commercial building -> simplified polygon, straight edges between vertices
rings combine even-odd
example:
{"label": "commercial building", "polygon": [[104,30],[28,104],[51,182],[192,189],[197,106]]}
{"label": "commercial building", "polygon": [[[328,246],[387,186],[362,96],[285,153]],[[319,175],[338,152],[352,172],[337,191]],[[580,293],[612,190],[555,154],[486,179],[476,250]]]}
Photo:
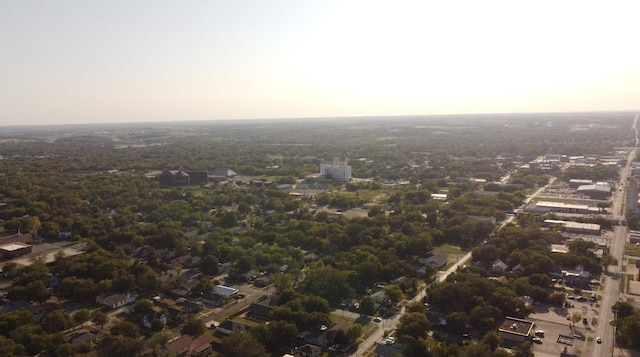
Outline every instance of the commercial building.
{"label": "commercial building", "polygon": [[347,182],[351,180],[352,176],[351,171],[351,166],[347,165],[347,160],[341,162],[336,160],[331,164],[320,164],[320,177],[337,181],[343,182]]}
{"label": "commercial building", "polygon": [[576,189],[581,186],[585,185],[589,185],[593,183],[593,181],[589,179],[570,179],[568,184],[570,188]]}
{"label": "commercial building", "polygon": [[597,236],[601,235],[601,227],[599,224],[583,223],[570,221],[556,220],[548,219],[543,222],[543,226],[550,227],[556,225],[560,225],[565,232],[572,234],[597,235]]}
{"label": "commercial building", "polygon": [[577,188],[577,192],[586,195],[592,199],[605,200],[609,198],[611,194],[611,187],[607,185],[597,184],[592,184],[588,185],[582,185]]}
{"label": "commercial building", "polygon": [[11,243],[0,245],[0,260],[10,259],[18,257],[32,252],[32,246],[24,243],[19,242]]}
{"label": "commercial building", "polygon": [[524,207],[524,212],[536,214],[544,214],[552,212],[563,213],[572,213],[581,214],[598,213],[599,209],[596,207],[591,207],[586,204],[569,204],[560,202],[544,201],[538,201],[538,202],[531,204],[525,208]]}

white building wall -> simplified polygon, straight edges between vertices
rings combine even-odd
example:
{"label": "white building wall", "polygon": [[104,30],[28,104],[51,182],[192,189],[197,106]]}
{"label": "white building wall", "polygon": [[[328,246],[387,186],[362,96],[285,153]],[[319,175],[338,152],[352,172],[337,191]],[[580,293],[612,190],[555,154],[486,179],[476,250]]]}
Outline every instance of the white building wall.
{"label": "white building wall", "polygon": [[320,176],[323,177],[341,181],[344,182],[348,182],[352,178],[351,169],[346,160],[343,162],[337,162],[337,161],[332,164],[320,164]]}

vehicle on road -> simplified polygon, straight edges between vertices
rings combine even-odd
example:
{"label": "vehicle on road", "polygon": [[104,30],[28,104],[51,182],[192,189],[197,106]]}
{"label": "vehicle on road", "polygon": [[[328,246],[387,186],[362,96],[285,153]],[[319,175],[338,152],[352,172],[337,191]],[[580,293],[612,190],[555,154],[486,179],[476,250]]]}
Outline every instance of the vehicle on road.
{"label": "vehicle on road", "polygon": [[596,341],[599,345],[600,344],[602,343],[602,339],[599,335],[596,339]]}
{"label": "vehicle on road", "polygon": [[378,323],[382,321],[383,320],[379,317],[376,317],[372,320],[377,323]]}
{"label": "vehicle on road", "polygon": [[533,333],[535,333],[535,335],[540,336],[544,336],[544,333],[546,333],[542,330],[537,330]]}
{"label": "vehicle on road", "polygon": [[541,343],[543,342],[541,338],[535,337],[531,340],[534,342],[539,344],[543,344]]}

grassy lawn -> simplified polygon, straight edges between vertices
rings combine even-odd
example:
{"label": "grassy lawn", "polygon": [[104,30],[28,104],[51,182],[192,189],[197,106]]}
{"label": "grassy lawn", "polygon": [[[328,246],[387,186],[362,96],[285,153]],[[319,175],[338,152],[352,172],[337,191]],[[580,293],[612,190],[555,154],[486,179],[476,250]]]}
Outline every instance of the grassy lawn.
{"label": "grassy lawn", "polygon": [[469,251],[467,250],[463,250],[459,247],[448,244],[445,244],[435,248],[437,249],[437,250],[447,254],[454,255],[461,255],[465,254]]}
{"label": "grassy lawn", "polygon": [[341,315],[343,314],[335,313],[331,313],[330,317],[332,322],[334,323],[338,323],[345,322],[351,324],[352,324],[357,321],[354,320],[354,319]]}
{"label": "grassy lawn", "polygon": [[627,255],[635,256],[640,257],[640,247],[639,247],[634,244],[630,243],[626,243],[625,246],[625,250],[624,254]]}

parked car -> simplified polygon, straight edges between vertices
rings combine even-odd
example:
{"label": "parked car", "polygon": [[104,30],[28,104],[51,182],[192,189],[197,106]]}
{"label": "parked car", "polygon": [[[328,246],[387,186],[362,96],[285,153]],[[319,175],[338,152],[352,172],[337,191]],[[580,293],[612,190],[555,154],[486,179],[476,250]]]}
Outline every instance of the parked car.
{"label": "parked car", "polygon": [[544,336],[544,331],[542,330],[537,330],[533,333],[535,333],[535,335],[540,336]]}
{"label": "parked car", "polygon": [[535,337],[531,340],[534,342],[540,344],[542,344],[542,339],[537,337]]}
{"label": "parked car", "polygon": [[602,339],[599,335],[596,339],[596,341],[599,345],[600,344],[602,343]]}

